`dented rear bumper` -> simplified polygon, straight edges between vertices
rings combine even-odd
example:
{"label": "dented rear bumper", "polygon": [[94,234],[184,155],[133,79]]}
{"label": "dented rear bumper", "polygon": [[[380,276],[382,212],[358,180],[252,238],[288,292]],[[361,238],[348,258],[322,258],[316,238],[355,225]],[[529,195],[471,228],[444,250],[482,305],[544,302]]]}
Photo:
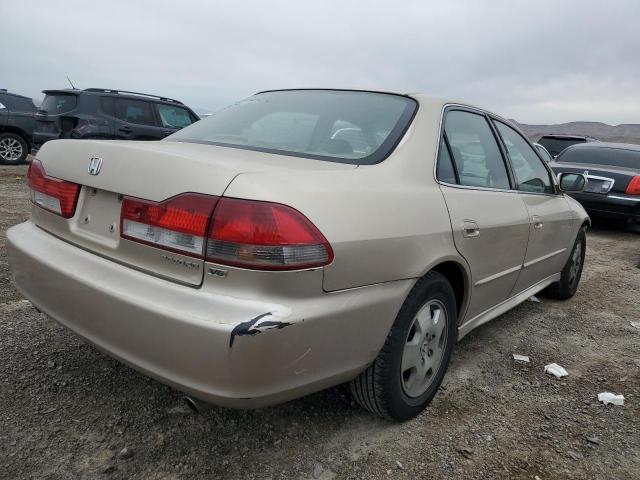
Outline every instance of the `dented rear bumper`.
{"label": "dented rear bumper", "polygon": [[321,285],[322,269],[281,274],[292,286],[276,293],[266,282],[252,290],[243,281],[243,271],[231,269],[224,279],[208,279],[198,288],[177,284],[119,264],[65,242],[27,221],[8,230],[8,254],[16,286],[36,307],[110,355],[160,381],[210,403],[237,408],[253,408],[286,401],[351,379],[375,358],[405,297],[413,284],[411,279],[330,293],[293,286],[309,281]]}

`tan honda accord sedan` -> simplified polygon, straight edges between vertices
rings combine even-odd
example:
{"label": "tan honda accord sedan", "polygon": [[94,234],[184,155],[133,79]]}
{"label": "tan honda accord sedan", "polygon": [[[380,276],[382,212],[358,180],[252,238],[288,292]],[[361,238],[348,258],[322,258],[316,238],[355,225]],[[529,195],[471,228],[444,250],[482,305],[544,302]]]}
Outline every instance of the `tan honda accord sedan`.
{"label": "tan honda accord sedan", "polygon": [[583,266],[588,218],[582,207],[562,192],[582,190],[586,179],[581,174],[566,174],[557,180],[529,142],[510,122],[479,108],[423,96],[347,90],[288,90],[261,92],[158,142],[59,140],[46,143],[30,166],[28,180],[33,205],[31,219],[7,231],[9,258],[16,286],[36,307],[119,360],[206,403],[250,409],[281,402],[348,381],[361,406],[384,417],[406,419],[418,414],[433,398],[445,374],[456,340],[542,290],[553,298],[566,299],[575,294]]}

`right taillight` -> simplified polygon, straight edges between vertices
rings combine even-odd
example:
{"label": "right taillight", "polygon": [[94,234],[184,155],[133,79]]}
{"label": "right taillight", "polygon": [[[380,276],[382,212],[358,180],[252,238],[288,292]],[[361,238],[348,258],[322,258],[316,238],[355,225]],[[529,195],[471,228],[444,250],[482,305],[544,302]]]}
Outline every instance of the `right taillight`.
{"label": "right taillight", "polygon": [[229,198],[221,198],[216,207],[211,223],[207,240],[206,257],[208,261],[251,269],[268,270],[288,270],[317,267],[329,264],[333,259],[333,252],[327,240],[322,234],[303,214],[292,208],[285,205],[267,202]]}
{"label": "right taillight", "polygon": [[625,193],[629,195],[640,195],[640,175],[633,177],[627,186]]}

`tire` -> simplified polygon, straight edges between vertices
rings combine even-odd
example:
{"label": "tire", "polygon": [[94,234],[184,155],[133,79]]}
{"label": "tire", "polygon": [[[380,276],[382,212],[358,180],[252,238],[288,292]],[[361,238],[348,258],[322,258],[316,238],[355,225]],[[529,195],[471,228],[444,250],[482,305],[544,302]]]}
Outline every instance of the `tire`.
{"label": "tire", "polygon": [[369,367],[350,383],[350,389],[356,401],[364,408],[381,417],[398,420],[407,420],[414,417],[424,410],[435,395],[445,375],[457,337],[457,310],[454,292],[450,284],[444,276],[437,272],[432,271],[416,283],[401,308],[378,356]]}
{"label": "tire", "polygon": [[585,228],[581,228],[577,236],[571,253],[561,273],[561,277],[559,281],[552,284],[543,291],[544,295],[550,298],[560,300],[566,300],[574,296],[577,290],[580,281],[583,268],[586,250],[586,239]]}
{"label": "tire", "polygon": [[6,164],[16,165],[24,162],[28,153],[28,144],[21,136],[11,133],[2,133],[0,136],[0,162]]}

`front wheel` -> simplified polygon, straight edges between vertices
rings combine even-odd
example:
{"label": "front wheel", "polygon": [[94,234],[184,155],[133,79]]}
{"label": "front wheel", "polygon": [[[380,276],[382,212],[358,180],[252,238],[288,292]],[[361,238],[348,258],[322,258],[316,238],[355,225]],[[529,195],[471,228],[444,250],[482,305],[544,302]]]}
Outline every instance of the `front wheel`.
{"label": "front wheel", "polygon": [[577,290],[580,281],[583,268],[586,250],[586,238],[585,229],[582,227],[578,234],[569,258],[562,271],[560,280],[546,288],[542,293],[547,297],[559,300],[566,300],[574,296]]}
{"label": "front wheel", "polygon": [[437,272],[431,272],[416,283],[403,305],[379,355],[369,367],[350,383],[353,396],[362,407],[382,417],[400,420],[407,420],[417,415],[425,408],[435,395],[444,377],[457,336],[457,311],[453,289],[445,277]]}

